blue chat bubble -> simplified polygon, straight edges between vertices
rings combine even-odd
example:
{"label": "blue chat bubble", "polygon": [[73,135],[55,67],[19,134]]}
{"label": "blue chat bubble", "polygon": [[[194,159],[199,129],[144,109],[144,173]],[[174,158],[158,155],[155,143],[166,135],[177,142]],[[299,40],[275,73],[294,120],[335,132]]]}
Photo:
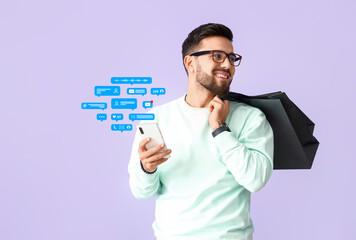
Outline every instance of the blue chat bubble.
{"label": "blue chat bubble", "polygon": [[112,115],[111,113],[111,120],[116,120],[114,121],[123,120],[124,117],[123,114],[117,114],[113,113]]}
{"label": "blue chat bubble", "polygon": [[98,120],[102,121],[107,120],[107,114],[103,113],[105,114],[98,113],[97,116],[97,120]]}
{"label": "blue chat bubble", "polygon": [[153,120],[155,119],[155,115],[154,114],[146,113],[143,113],[139,114],[129,114],[129,118],[131,121],[140,120]]}
{"label": "blue chat bubble", "polygon": [[130,85],[137,84],[151,84],[152,82],[152,78],[150,77],[112,77],[111,79],[111,83],[114,84],[132,84]]}
{"label": "blue chat bubble", "polygon": [[100,103],[98,102],[94,103],[88,102],[84,102],[81,104],[81,108],[84,109],[100,109],[105,110],[107,107],[107,103]]}
{"label": "blue chat bubble", "polygon": [[145,96],[143,95],[147,94],[147,89],[145,88],[128,88],[127,90],[127,94],[130,95],[140,95]]}
{"label": "blue chat bubble", "polygon": [[157,95],[157,96],[161,95],[165,95],[166,93],[166,92],[165,88],[151,88],[151,94],[153,95]]}
{"label": "blue chat bubble", "polygon": [[111,108],[114,109],[131,109],[133,110],[137,108],[137,99],[133,98],[113,98],[111,101]]}
{"label": "blue chat bubble", "polygon": [[111,126],[111,130],[114,131],[122,131],[120,132],[127,131],[132,131],[132,124],[112,124]]}
{"label": "blue chat bubble", "polygon": [[152,108],[153,104],[153,103],[152,99],[151,101],[143,101],[142,105],[143,107],[143,108],[147,109],[148,108]]}
{"label": "blue chat bubble", "polygon": [[101,96],[119,96],[120,94],[120,87],[118,86],[95,86],[94,92],[96,96],[100,97]]}

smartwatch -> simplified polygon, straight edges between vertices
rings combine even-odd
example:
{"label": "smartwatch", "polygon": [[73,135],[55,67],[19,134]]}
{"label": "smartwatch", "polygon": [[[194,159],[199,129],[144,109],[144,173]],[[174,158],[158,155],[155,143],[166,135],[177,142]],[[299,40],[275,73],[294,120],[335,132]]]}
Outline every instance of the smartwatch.
{"label": "smartwatch", "polygon": [[212,133],[212,136],[215,137],[219,134],[225,131],[231,132],[231,131],[227,125],[226,123],[221,124],[218,120],[219,128],[215,129]]}

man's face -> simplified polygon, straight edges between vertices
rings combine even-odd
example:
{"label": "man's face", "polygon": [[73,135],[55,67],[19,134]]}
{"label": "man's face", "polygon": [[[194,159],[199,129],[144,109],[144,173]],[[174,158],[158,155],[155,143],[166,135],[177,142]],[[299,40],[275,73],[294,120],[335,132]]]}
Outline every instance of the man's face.
{"label": "man's face", "polygon": [[[230,63],[227,57],[224,62],[220,63],[214,62],[210,54],[195,57],[196,63],[196,80],[201,86],[215,95],[221,96],[225,96],[229,91],[230,85],[232,81],[235,71],[235,67],[230,64]],[[204,39],[200,42],[198,51],[213,50],[220,50],[225,52],[229,54],[233,52],[233,47],[231,42],[226,38],[218,36],[212,36]]]}

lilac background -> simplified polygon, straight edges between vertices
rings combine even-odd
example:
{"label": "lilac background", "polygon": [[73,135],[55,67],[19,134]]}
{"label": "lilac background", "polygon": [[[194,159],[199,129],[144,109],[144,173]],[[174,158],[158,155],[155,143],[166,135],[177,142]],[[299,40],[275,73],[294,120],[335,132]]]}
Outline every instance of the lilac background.
{"label": "lilac background", "polygon": [[154,200],[143,201],[134,199],[129,190],[127,167],[134,133],[118,133],[109,131],[109,121],[102,123],[96,120],[95,111],[81,110],[80,102],[99,100],[94,95],[94,86],[109,84],[111,76],[151,76],[155,87],[166,87],[167,95],[154,99],[156,105],[167,102],[183,95],[187,89],[187,79],[181,61],[181,44],[190,31],[201,24],[209,22],[220,22],[230,27],[235,34],[234,49],[243,56],[243,61],[236,74],[231,90],[251,95],[283,90],[316,123],[315,134],[321,143],[312,170],[274,171],[272,178],[263,190],[252,195],[252,217],[255,227],[254,239],[356,239],[355,220],[356,222],[354,177],[355,167],[355,93],[356,81],[355,54],[355,1],[281,1],[129,1],[18,1],[0,1],[0,77],[1,81],[0,110],[0,239],[12,240],[71,239],[154,239],[151,224],[154,218]]}

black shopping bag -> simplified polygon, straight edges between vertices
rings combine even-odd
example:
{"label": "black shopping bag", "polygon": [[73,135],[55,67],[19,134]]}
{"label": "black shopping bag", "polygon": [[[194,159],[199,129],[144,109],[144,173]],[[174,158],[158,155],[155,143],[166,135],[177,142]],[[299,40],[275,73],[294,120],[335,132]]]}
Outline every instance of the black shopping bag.
{"label": "black shopping bag", "polygon": [[240,102],[259,108],[266,116],[273,130],[274,136],[274,169],[311,169],[313,162],[319,143],[317,139],[313,136],[313,132],[315,124],[289,99],[285,93],[280,91],[278,92],[271,93],[255,96],[248,96],[238,93],[231,92],[226,96],[221,99]]}

